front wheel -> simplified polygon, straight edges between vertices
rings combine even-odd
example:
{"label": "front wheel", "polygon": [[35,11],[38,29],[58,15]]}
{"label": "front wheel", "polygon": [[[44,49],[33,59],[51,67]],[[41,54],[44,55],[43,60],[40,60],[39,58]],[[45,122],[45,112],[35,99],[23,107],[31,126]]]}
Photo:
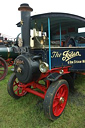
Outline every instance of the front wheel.
{"label": "front wheel", "polygon": [[62,113],[66,105],[68,97],[69,90],[69,86],[67,81],[63,79],[59,80],[55,82],[52,83],[49,87],[45,96],[44,103],[44,107],[43,105],[44,109],[45,115],[47,115],[49,119],[54,120],[58,118]]}
{"label": "front wheel", "polygon": [[7,89],[10,96],[16,99],[18,99],[23,96],[28,92],[26,91],[22,88],[19,86],[23,83],[20,83],[16,77],[15,73],[13,73],[10,78],[7,86]]}

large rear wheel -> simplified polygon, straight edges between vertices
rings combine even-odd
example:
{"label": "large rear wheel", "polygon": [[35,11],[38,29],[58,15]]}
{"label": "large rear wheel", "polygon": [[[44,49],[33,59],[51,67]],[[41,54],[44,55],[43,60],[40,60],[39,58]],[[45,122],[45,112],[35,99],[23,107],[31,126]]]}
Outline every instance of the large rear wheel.
{"label": "large rear wheel", "polygon": [[16,99],[18,99],[23,96],[28,92],[26,91],[21,87],[19,86],[23,83],[20,83],[16,77],[15,73],[13,73],[10,78],[8,83],[7,88],[9,95]]}
{"label": "large rear wheel", "polygon": [[0,56],[0,80],[3,80],[7,74],[8,70],[8,67],[6,61],[2,58]]}
{"label": "large rear wheel", "polygon": [[45,96],[44,103],[44,109],[45,115],[47,115],[49,119],[54,120],[60,116],[64,110],[65,107],[67,102],[69,90],[69,86],[67,81],[63,79],[59,80],[55,82],[52,83],[49,87]]}

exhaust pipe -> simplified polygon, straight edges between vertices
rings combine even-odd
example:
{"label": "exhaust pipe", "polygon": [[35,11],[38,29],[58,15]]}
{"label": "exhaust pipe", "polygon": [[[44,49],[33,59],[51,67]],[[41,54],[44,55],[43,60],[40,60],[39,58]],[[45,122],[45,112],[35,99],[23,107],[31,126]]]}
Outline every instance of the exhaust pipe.
{"label": "exhaust pipe", "polygon": [[34,10],[27,4],[25,2],[23,5],[22,3],[18,9],[20,12],[21,10],[21,23],[20,21],[21,25],[21,29],[22,39],[23,42],[22,47],[26,48],[27,49],[29,50],[26,52],[29,52],[30,42],[30,12]]}

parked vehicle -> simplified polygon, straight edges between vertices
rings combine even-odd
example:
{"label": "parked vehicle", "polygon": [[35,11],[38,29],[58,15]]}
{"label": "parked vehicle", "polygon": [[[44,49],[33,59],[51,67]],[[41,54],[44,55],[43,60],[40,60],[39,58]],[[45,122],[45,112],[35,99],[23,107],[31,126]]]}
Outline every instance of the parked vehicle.
{"label": "parked vehicle", "polygon": [[[22,41],[18,43],[20,47],[19,48],[21,52],[21,55],[17,56],[14,63],[14,72],[10,78],[7,86],[9,95],[14,98],[17,99],[25,95],[29,92],[34,94],[44,99],[43,107],[44,109],[45,114],[49,119],[54,120],[58,118],[62,113],[63,112],[66,105],[69,93],[69,88],[73,89],[74,85],[74,74],[77,73],[84,73],[85,69],[85,54],[84,56],[85,50],[85,32],[81,33],[78,33],[78,29],[82,27],[85,27],[85,18],[76,15],[65,13],[48,13],[36,15],[30,17],[30,13],[33,9],[27,4],[21,4],[21,5],[18,10],[21,11],[21,21],[16,25],[21,26],[21,29]],[[34,32],[30,36],[30,30]]]}
{"label": "parked vehicle", "polygon": [[0,80],[3,80],[7,74],[8,71],[8,67],[13,65],[14,60],[17,56],[18,55],[20,54],[14,52],[14,48],[12,46],[13,42],[11,41],[7,41],[6,39],[6,42],[2,40],[4,39],[1,37],[0,38]]}

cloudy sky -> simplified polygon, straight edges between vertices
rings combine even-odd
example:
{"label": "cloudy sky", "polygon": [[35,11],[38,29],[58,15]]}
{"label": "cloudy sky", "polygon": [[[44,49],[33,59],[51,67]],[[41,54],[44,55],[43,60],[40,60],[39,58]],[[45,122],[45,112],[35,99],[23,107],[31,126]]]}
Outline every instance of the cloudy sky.
{"label": "cloudy sky", "polygon": [[19,8],[20,4],[24,3],[28,3],[33,9],[33,11],[31,15],[42,13],[51,12],[64,12],[74,14],[85,17],[85,0],[78,0],[80,1],[76,0],[41,0],[43,1],[39,0],[0,0],[0,33],[4,34],[5,35],[9,35],[7,36],[13,37],[15,38],[18,34],[19,32],[20,34],[20,28],[17,28],[16,23],[18,23],[20,20],[20,12],[18,10],[18,6]]}

